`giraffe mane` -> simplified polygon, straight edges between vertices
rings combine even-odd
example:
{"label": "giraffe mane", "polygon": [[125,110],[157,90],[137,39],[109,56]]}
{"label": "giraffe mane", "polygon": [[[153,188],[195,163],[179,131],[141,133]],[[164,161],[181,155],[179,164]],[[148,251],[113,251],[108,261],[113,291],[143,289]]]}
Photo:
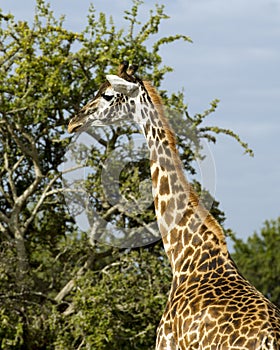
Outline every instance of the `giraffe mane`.
{"label": "giraffe mane", "polygon": [[160,119],[162,123],[166,133],[170,148],[176,154],[178,154],[177,147],[176,136],[165,115],[163,104],[162,100],[154,86],[153,87],[149,81],[143,81],[143,84],[147,92],[151,99],[153,104],[157,110]]}

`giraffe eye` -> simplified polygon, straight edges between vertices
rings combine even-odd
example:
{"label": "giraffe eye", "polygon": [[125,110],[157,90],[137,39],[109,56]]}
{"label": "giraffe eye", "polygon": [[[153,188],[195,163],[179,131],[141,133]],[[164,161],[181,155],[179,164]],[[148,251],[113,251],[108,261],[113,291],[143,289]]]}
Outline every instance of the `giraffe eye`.
{"label": "giraffe eye", "polygon": [[105,100],[109,102],[110,101],[111,101],[114,95],[110,95],[103,93],[102,96]]}

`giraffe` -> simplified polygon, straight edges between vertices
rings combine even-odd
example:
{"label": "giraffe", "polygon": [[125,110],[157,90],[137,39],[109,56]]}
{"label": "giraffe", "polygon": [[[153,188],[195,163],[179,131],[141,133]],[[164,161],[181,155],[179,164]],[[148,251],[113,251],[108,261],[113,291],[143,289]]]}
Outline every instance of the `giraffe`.
{"label": "giraffe", "polygon": [[150,154],[150,162],[153,196],[158,226],[161,234],[165,250],[171,265],[173,277],[167,305],[157,330],[156,350],[241,350],[273,350],[280,349],[280,310],[267,299],[240,274],[228,251],[222,228],[199,201],[199,197],[186,179],[176,146],[176,137],[167,120],[161,99],[155,88],[147,81],[141,79],[135,75],[136,67],[125,62],[119,66],[118,75],[107,75],[105,81],[92,101],[85,105],[70,121],[68,127],[69,132],[81,132],[91,126],[111,125],[125,119],[138,123],[146,139]]}

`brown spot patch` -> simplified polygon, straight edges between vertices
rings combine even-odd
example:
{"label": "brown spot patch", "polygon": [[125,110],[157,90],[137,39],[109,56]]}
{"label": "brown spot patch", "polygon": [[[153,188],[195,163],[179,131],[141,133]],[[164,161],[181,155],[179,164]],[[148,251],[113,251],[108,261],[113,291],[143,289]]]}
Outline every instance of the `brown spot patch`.
{"label": "brown spot patch", "polygon": [[193,236],[191,244],[194,246],[197,246],[202,244],[202,239],[196,234],[194,235]]}
{"label": "brown spot patch", "polygon": [[168,232],[165,226],[163,226],[165,225],[161,223],[159,226],[159,229],[163,237],[164,236],[168,233]]}
{"label": "brown spot patch", "polygon": [[152,175],[152,183],[154,188],[157,186],[158,180],[159,171],[158,166],[154,171]]}
{"label": "brown spot patch", "polygon": [[174,198],[171,198],[168,202],[167,204],[168,210],[169,211],[174,213],[175,207],[175,202]]}
{"label": "brown spot patch", "polygon": [[144,128],[145,137],[146,135],[147,137],[147,135],[149,132],[151,124],[148,122],[147,122]]}
{"label": "brown spot patch", "polygon": [[178,239],[178,230],[175,228],[173,228],[170,232],[170,242],[172,246],[174,244],[177,243]]}
{"label": "brown spot patch", "polygon": [[150,137],[149,136],[148,143],[149,148],[151,148],[153,146],[154,142],[154,140]]}
{"label": "brown spot patch", "polygon": [[168,180],[168,177],[166,176],[162,176],[160,180],[159,194],[162,195],[171,193],[170,192],[169,184]]}
{"label": "brown spot patch", "polygon": [[154,201],[155,209],[158,210],[158,196],[156,195],[154,199]]}
{"label": "brown spot patch", "polygon": [[170,224],[171,224],[173,220],[173,216],[171,215],[169,214],[171,213],[166,212],[164,216],[164,219],[167,225],[170,226]]}
{"label": "brown spot patch", "polygon": [[161,211],[160,212],[163,217],[163,215],[166,209],[166,202],[165,201],[161,201]]}

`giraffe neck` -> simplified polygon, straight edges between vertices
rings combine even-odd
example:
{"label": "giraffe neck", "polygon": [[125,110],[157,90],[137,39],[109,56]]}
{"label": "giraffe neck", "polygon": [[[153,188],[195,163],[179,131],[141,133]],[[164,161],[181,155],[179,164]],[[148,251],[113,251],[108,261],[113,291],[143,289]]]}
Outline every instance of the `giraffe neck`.
{"label": "giraffe neck", "polygon": [[143,127],[144,132],[150,152],[150,158],[153,194],[158,225],[161,233],[165,249],[171,264],[173,274],[181,277],[189,274],[190,270],[195,268],[209,257],[213,258],[218,255],[228,255],[227,249],[223,232],[221,228],[217,222],[199,202],[199,198],[186,179],[176,147],[175,136],[164,115],[162,103],[154,88],[145,82],[145,87],[147,90],[154,106],[151,111],[149,120],[147,120]]}

